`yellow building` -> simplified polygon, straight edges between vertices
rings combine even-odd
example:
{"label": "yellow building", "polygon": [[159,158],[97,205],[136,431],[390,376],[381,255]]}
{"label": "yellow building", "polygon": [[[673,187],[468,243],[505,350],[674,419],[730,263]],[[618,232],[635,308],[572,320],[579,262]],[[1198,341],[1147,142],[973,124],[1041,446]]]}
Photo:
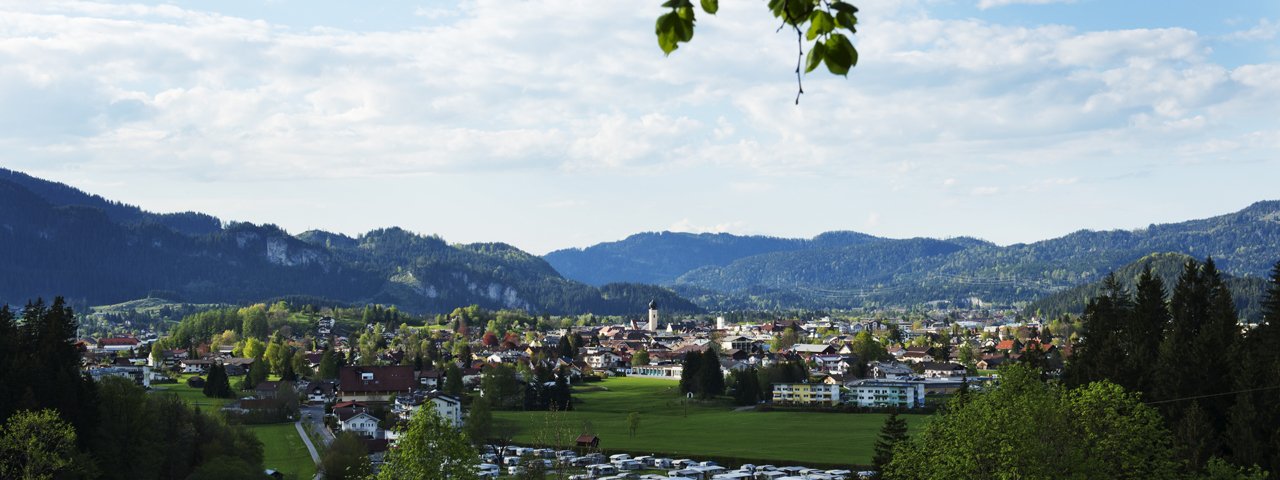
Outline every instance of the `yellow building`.
{"label": "yellow building", "polygon": [[840,400],[840,386],[822,383],[783,383],[773,385],[773,403],[782,404],[821,405],[833,406],[838,404]]}

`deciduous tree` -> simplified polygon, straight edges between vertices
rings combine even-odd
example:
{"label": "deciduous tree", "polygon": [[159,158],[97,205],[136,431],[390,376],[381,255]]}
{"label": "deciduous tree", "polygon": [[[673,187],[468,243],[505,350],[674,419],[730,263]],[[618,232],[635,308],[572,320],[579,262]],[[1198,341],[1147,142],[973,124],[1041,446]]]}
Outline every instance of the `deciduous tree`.
{"label": "deciduous tree", "polygon": [[77,434],[74,428],[52,409],[35,411],[20,411],[11,416],[0,429],[0,478],[45,480],[72,469],[76,451]]}
{"label": "deciduous tree", "polygon": [[390,450],[386,455],[386,462],[379,471],[378,478],[385,480],[414,479],[441,479],[474,480],[478,478],[474,468],[478,456],[463,433],[453,428],[451,424],[436,413],[432,403],[425,403],[413,416],[406,430],[400,438],[396,448]]}

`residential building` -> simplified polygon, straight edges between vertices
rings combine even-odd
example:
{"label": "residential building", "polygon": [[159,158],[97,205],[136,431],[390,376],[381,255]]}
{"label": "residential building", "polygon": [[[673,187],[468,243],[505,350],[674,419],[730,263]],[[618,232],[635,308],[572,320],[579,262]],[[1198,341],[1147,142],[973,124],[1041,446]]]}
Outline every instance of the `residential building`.
{"label": "residential building", "polygon": [[348,431],[367,438],[378,438],[380,421],[375,417],[366,412],[357,412],[347,416],[339,414],[339,423],[342,431]]}
{"label": "residential building", "polygon": [[340,401],[385,402],[389,402],[393,396],[409,394],[417,383],[412,366],[393,365],[395,366],[348,366],[340,368],[339,375],[338,397]]}
{"label": "residential building", "polygon": [[840,400],[840,386],[823,383],[782,383],[773,385],[773,402],[781,404],[822,405],[837,405]]}
{"label": "residential building", "polygon": [[97,349],[102,352],[115,352],[132,350],[140,345],[140,341],[136,338],[130,337],[112,337],[110,338],[101,338],[97,340]]}
{"label": "residential building", "polygon": [[869,375],[874,378],[885,379],[902,379],[910,377],[914,375],[914,371],[908,366],[901,363],[893,362],[871,362],[868,369]]}
{"label": "residential building", "polygon": [[966,367],[957,363],[943,363],[927,362],[923,364],[924,376],[930,378],[940,378],[963,377],[969,375]]}
{"label": "residential building", "polygon": [[682,373],[683,365],[675,364],[670,365],[656,365],[636,366],[632,367],[630,375],[651,378],[660,378],[674,380],[680,380]]}
{"label": "residential building", "polygon": [[853,403],[862,407],[883,407],[916,408],[924,405],[925,389],[923,382],[894,380],[868,379],[852,383],[844,399],[845,403]]}

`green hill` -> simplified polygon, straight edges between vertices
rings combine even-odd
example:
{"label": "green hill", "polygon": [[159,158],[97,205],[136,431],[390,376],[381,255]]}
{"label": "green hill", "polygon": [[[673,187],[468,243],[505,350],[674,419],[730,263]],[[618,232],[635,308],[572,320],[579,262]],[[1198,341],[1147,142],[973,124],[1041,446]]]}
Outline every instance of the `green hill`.
{"label": "green hill", "polygon": [[[699,312],[700,308],[666,288],[622,283],[602,289],[564,278],[543,259],[502,243],[449,244],[439,237],[420,235],[395,228],[375,230],[354,238],[316,230],[295,237],[277,226],[222,222],[210,216],[217,229],[180,228],[164,220],[178,217],[155,214],[84,193],[66,186],[7,171],[0,175],[0,303],[21,304],[32,298],[62,295],[81,305],[112,304],[145,297],[158,290],[189,303],[250,303],[278,297],[313,297],[353,303],[371,302],[398,306],[408,311],[438,313],[473,304],[492,309],[513,308],[538,313],[566,314],[591,313],[608,315],[641,313],[654,298],[674,312]],[[180,218],[206,218],[195,213]]]}

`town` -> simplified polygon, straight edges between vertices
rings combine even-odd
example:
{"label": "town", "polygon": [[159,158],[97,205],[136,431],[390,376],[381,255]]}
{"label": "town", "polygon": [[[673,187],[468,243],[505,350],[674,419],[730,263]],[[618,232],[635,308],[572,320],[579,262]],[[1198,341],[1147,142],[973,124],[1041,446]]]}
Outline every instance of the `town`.
{"label": "town", "polygon": [[[96,379],[117,375],[160,393],[178,388],[208,390],[211,381],[236,386],[221,398],[191,397],[245,423],[297,422],[315,461],[335,436],[345,433],[358,438],[375,472],[415,412],[426,405],[455,428],[466,429],[476,399],[487,401],[486,410],[584,410],[592,405],[574,406],[570,391],[637,381],[656,392],[679,391],[672,399],[714,405],[714,397],[732,396],[735,409],[795,412],[841,412],[849,416],[874,415],[877,421],[887,412],[931,413],[962,389],[982,389],[1000,365],[1033,356],[1050,372],[1059,372],[1070,351],[1070,336],[1052,333],[1049,325],[1005,311],[952,309],[912,313],[893,311],[866,318],[826,315],[808,320],[778,318],[761,322],[728,323],[724,317],[668,315],[653,301],[646,312],[602,324],[553,328],[516,312],[489,312],[471,306],[417,327],[335,320],[333,310],[283,304],[250,306],[237,311],[241,327],[203,338],[181,339],[144,333],[80,340],[86,372]],[[699,463],[661,456],[660,447],[611,454],[606,462],[602,453],[627,450],[620,434],[571,425],[574,444],[535,442],[529,432],[508,432],[506,437],[487,431],[478,468],[483,475],[515,474],[524,469],[521,456],[545,457],[547,470],[580,471],[591,478],[612,478],[611,472],[634,469],[667,470],[681,478],[788,478],[795,472],[813,478],[849,478],[852,472],[870,470],[870,457],[847,454],[820,457],[818,463],[832,467],[818,472],[783,458],[743,456],[747,476],[710,461]],[[720,380],[715,392],[684,386],[708,367],[686,372],[692,357],[715,359],[710,369]],[[281,327],[263,339],[243,336],[268,315]],[[390,310],[370,306],[360,319],[387,317]],[[1054,324],[1065,333],[1075,327],[1060,320]]]}

